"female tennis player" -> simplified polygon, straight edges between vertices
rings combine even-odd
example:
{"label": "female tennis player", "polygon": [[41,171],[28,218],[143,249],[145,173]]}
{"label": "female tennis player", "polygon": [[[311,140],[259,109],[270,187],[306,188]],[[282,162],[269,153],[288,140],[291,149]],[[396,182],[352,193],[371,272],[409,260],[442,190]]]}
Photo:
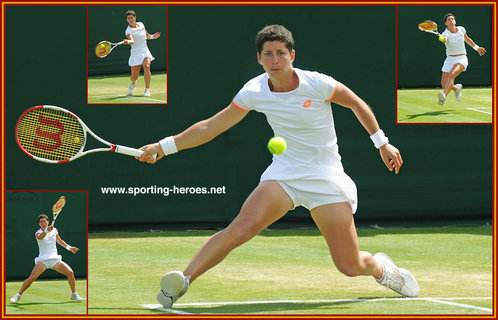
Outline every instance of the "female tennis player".
{"label": "female tennis player", "polygon": [[403,163],[400,153],[389,141],[380,128],[369,106],[346,86],[329,76],[316,72],[305,71],[292,66],[295,58],[294,42],[291,32],[281,25],[271,25],[262,29],[257,36],[257,60],[266,72],[247,82],[227,107],[212,117],[194,124],[182,133],[142,147],[143,153],[139,160],[154,164],[153,154],[158,154],[157,160],[169,154],[206,143],[239,122],[252,110],[264,113],[276,136],[283,137],[287,143],[287,149],[284,153],[274,156],[271,164],[262,175],[260,183],[245,201],[238,215],[227,228],[210,237],[199,249],[183,272],[173,271],[162,277],[158,301],[167,309],[186,292],[191,282],[224,259],[230,251],[251,239],[268,226],[282,217],[290,210],[301,205],[310,210],[313,219],[328,244],[333,261],[340,272],[351,277],[363,275],[373,276],[381,284],[405,296],[417,296],[419,291],[417,281],[407,270],[397,267],[387,255],[378,252],[375,256],[360,250],[353,216],[357,207],[356,185],[344,172],[340,158],[330,102],[350,108],[369,134],[387,168],[397,174]]}
{"label": "female tennis player", "polygon": [[447,57],[443,65],[442,70],[441,85],[444,91],[440,91],[438,95],[438,104],[443,105],[448,94],[453,90],[455,93],[457,103],[462,99],[462,84],[455,84],[456,77],[466,70],[468,65],[468,59],[466,54],[465,43],[469,45],[481,55],[482,57],[486,52],[485,48],[481,47],[474,42],[468,35],[465,28],[462,26],[456,26],[456,19],[454,14],[449,13],[444,16],[444,22],[447,28],[445,30],[442,34],[444,38],[444,42],[446,49],[446,53]]}
{"label": "female tennis player", "polygon": [[154,58],[148,48],[146,43],[147,39],[158,39],[161,35],[160,31],[152,35],[147,32],[144,23],[136,21],[136,13],[132,10],[128,10],[126,13],[126,19],[129,25],[125,31],[126,39],[122,42],[131,46],[130,57],[128,63],[131,69],[131,83],[128,89],[128,92],[131,96],[135,87],[136,81],[138,79],[141,67],[143,66],[144,71],[145,91],[144,96],[150,96],[150,91],[151,73],[150,68],[151,62]]}
{"label": "female tennis player", "polygon": [[41,214],[38,218],[38,223],[40,228],[35,234],[39,249],[39,256],[35,260],[35,265],[30,275],[23,283],[21,288],[17,294],[9,300],[13,303],[16,303],[20,300],[22,295],[39,276],[48,268],[50,268],[58,272],[67,276],[72,293],[70,297],[71,300],[80,301],[85,299],[79,296],[75,288],[75,280],[74,273],[70,266],[63,262],[61,255],[58,255],[56,244],[57,243],[65,248],[74,254],[80,250],[77,247],[71,246],[61,239],[56,228],[52,226],[49,226],[49,217],[45,214]]}

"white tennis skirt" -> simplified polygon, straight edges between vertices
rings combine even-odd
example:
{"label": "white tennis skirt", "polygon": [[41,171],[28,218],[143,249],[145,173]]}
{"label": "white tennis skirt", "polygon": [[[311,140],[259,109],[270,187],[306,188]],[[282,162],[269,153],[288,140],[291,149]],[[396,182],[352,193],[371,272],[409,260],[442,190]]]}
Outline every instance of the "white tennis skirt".
{"label": "white tennis skirt", "polygon": [[152,55],[150,51],[148,49],[145,51],[141,51],[136,53],[132,53],[130,56],[128,63],[130,67],[134,66],[138,66],[143,64],[143,63],[146,58],[150,58],[152,60],[151,61],[155,59]]}
{"label": "white tennis skirt", "polygon": [[465,72],[468,66],[468,59],[466,55],[462,55],[460,56],[448,56],[445,60],[442,68],[442,72],[446,72],[449,73],[455,64],[459,63],[460,64],[464,67]]}
{"label": "white tennis skirt", "polygon": [[38,262],[42,262],[47,268],[53,268],[58,262],[62,261],[62,256],[60,255],[54,257],[46,259],[40,258],[39,257],[35,258],[35,266]]}

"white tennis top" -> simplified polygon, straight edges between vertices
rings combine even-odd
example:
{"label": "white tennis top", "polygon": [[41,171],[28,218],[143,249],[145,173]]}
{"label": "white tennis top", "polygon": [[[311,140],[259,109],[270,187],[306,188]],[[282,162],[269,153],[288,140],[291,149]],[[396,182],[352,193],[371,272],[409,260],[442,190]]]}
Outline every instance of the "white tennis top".
{"label": "white tennis top", "polygon": [[466,50],[465,45],[464,36],[466,33],[466,29],[461,26],[457,26],[457,33],[452,33],[447,29],[441,34],[447,37],[447,42],[445,42],[447,56],[452,55],[466,54]]}
{"label": "white tennis top", "polygon": [[[58,234],[58,230],[54,227],[54,229],[48,233],[47,234],[42,240],[36,239],[38,243],[39,249],[39,258],[44,259],[57,258],[58,256],[56,245],[56,235]],[[39,233],[43,233],[44,231],[40,228],[35,234]]]}
{"label": "white tennis top", "polygon": [[316,72],[306,71],[294,68],[299,78],[299,87],[291,92],[273,92],[269,89],[267,72],[252,79],[238,92],[233,101],[235,105],[244,110],[253,110],[264,113],[276,136],[283,137],[287,143],[287,149],[283,154],[273,156],[272,163],[265,172],[266,175],[271,175],[271,179],[280,180],[288,180],[308,178],[312,176],[328,176],[331,172],[338,173],[343,172],[343,168],[338,150],[337,140],[330,101],[335,93],[336,85],[336,80],[329,76]]}
{"label": "white tennis top", "polygon": [[131,34],[135,43],[132,45],[130,50],[131,54],[137,53],[146,52],[148,51],[145,27],[143,23],[142,22],[138,22],[136,23],[137,27],[135,28],[131,28],[133,27],[128,26],[125,32],[125,35]]}

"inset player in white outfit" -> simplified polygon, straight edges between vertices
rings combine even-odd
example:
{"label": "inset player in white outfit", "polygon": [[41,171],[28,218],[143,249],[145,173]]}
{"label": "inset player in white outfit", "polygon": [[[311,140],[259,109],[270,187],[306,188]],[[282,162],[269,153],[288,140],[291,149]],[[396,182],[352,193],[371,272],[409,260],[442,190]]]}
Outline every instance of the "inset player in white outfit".
{"label": "inset player in white outfit", "polygon": [[131,83],[128,89],[128,94],[132,94],[136,84],[136,80],[138,79],[141,67],[143,66],[144,70],[145,91],[144,96],[150,96],[150,91],[151,73],[150,68],[151,62],[154,58],[148,48],[146,43],[147,39],[158,39],[161,35],[160,31],[152,35],[147,32],[144,23],[136,21],[136,13],[132,10],[128,10],[126,13],[126,19],[129,24],[125,32],[126,39],[122,42],[131,46],[130,53],[130,57],[128,63],[131,69]]}
{"label": "inset player in white outfit", "polygon": [[157,154],[157,160],[169,154],[206,143],[238,123],[252,110],[264,113],[275,134],[287,140],[286,152],[274,156],[272,163],[262,175],[260,183],[245,201],[238,215],[227,228],[210,237],[199,249],[183,272],[174,271],[163,276],[157,299],[167,309],[187,291],[191,282],[224,259],[232,250],[251,239],[268,226],[279,219],[296,206],[302,205],[310,210],[311,216],[327,242],[333,261],[340,272],[351,277],[363,275],[373,276],[381,284],[405,296],[417,296],[419,292],[418,282],[407,270],[397,267],[389,257],[381,253],[374,255],[360,250],[353,215],[357,208],[356,189],[355,184],[344,172],[338,150],[337,140],[330,102],[350,108],[369,134],[383,161],[389,170],[398,173],[403,162],[399,150],[389,143],[369,106],[344,85],[331,77],[316,72],[304,71],[293,67],[295,53],[293,36],[284,26],[273,25],[264,27],[257,35],[257,58],[265,73],[247,82],[227,107],[212,117],[197,123],[181,133],[141,148],[144,152],[139,160],[154,163],[153,154]]}
{"label": "inset player in white outfit", "polygon": [[468,65],[468,59],[466,54],[465,43],[469,45],[481,55],[482,57],[486,52],[485,48],[478,46],[468,35],[466,29],[462,26],[456,26],[456,21],[455,16],[451,13],[447,13],[444,18],[444,22],[447,28],[445,30],[442,34],[444,38],[443,44],[445,44],[447,57],[443,65],[442,70],[441,85],[444,91],[440,91],[438,95],[438,104],[443,105],[448,94],[453,90],[455,94],[458,103],[462,97],[462,84],[455,84],[455,80],[458,75],[466,70]]}
{"label": "inset player in white outfit", "polygon": [[80,250],[76,247],[71,246],[61,239],[56,228],[52,226],[49,226],[49,219],[47,215],[41,214],[38,218],[38,222],[40,229],[34,234],[39,247],[39,256],[35,260],[35,265],[29,277],[24,281],[22,286],[18,293],[9,300],[13,303],[17,303],[20,299],[22,295],[39,276],[48,268],[52,269],[67,276],[72,293],[69,299],[77,301],[85,300],[76,293],[74,272],[69,265],[62,261],[62,257],[57,253],[56,243],[66,248],[66,249],[74,254]]}

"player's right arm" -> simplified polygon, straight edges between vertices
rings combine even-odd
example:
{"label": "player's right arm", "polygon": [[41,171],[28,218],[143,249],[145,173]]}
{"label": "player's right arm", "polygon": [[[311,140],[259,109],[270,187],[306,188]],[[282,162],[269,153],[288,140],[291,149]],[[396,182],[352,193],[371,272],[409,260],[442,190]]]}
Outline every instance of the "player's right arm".
{"label": "player's right arm", "polygon": [[134,44],[134,42],[133,38],[131,34],[126,34],[127,39],[123,40],[124,45],[125,44],[132,45]]}
{"label": "player's right arm", "polygon": [[[191,126],[187,129],[174,137],[174,141],[178,150],[181,150],[195,147],[207,143],[239,122],[247,115],[248,111],[241,110],[232,103],[231,104],[210,118],[198,122]],[[153,163],[151,155],[157,154],[157,157],[156,161],[160,159],[165,155],[159,143],[155,143],[144,146],[141,148],[144,152],[138,160]]]}
{"label": "player's right arm", "polygon": [[[40,240],[44,239],[47,233],[43,231],[40,231],[36,233],[35,236],[38,240]],[[48,232],[52,231],[54,227],[52,226],[48,226],[47,229]]]}

